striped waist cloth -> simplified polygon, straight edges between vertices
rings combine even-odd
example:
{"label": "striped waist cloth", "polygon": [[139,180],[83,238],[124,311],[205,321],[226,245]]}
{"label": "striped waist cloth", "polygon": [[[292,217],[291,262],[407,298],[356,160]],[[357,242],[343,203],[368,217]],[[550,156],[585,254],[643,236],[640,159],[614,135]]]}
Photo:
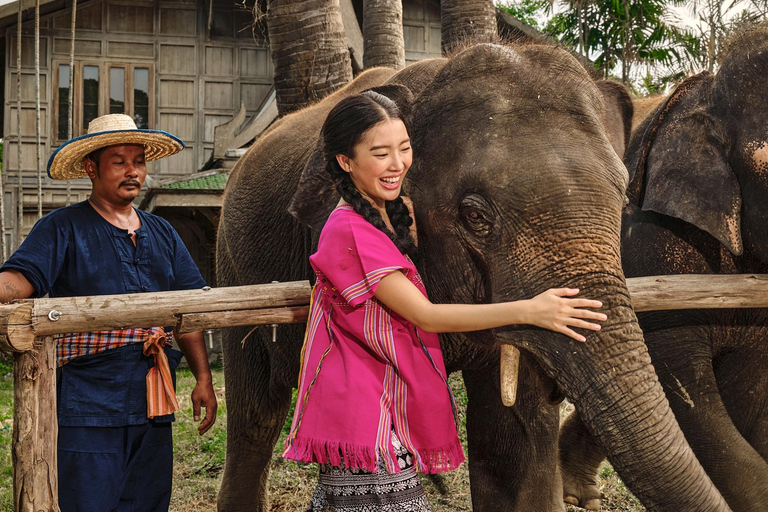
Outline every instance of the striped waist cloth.
{"label": "striped waist cloth", "polygon": [[178,403],[176,398],[169,363],[163,348],[172,346],[172,336],[166,336],[163,326],[148,328],[128,329],[65,334],[55,336],[57,344],[57,363],[59,367],[76,358],[88,355],[93,355],[109,350],[119,348],[132,343],[144,343],[143,353],[147,356],[153,356],[155,360],[155,365],[149,369],[146,380],[147,388],[147,414],[149,418],[170,414],[179,409]]}

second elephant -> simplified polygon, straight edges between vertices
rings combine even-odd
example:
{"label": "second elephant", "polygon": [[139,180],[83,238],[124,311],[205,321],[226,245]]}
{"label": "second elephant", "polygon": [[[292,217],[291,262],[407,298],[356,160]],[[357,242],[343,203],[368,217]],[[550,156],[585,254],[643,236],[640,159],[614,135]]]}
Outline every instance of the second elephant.
{"label": "second elephant", "polygon": [[[628,191],[630,202],[624,213],[622,236],[623,265],[628,277],[677,274],[768,274],[768,88],[764,77],[768,74],[768,28],[762,27],[736,35],[717,75],[703,73],[685,81],[635,130],[625,160],[632,179]],[[702,464],[735,512],[768,510],[768,346],[768,310],[762,309],[653,312],[638,315],[652,359],[678,421]],[[566,498],[584,505],[600,501],[594,474],[603,456],[573,417],[564,424],[561,442]]]}

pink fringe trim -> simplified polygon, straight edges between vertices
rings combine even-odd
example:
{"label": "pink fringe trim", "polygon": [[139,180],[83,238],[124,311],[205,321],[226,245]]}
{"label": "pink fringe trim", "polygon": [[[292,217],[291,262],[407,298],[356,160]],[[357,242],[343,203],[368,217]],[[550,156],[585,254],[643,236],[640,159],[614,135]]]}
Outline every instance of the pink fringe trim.
{"label": "pink fringe trim", "polygon": [[459,439],[457,438],[452,442],[439,448],[421,449],[417,449],[418,454],[414,454],[417,460],[417,468],[419,472],[429,474],[435,474],[455,470],[466,459]]}
{"label": "pink fringe trim", "polygon": [[[343,465],[347,468],[356,468],[375,473],[378,469],[378,462],[374,447],[358,445],[348,443],[318,439],[295,438],[288,441],[282,457],[301,462],[312,462],[337,466]],[[454,441],[442,447],[425,449],[417,449],[418,453],[414,454],[418,472],[433,474],[455,470],[465,459],[460,441],[457,437]],[[394,471],[399,472],[399,466]]]}
{"label": "pink fringe trim", "polygon": [[282,457],[302,462],[313,462],[321,464],[330,464],[334,466],[341,466],[343,461],[343,465],[348,468],[357,468],[372,472],[377,470],[377,460],[374,447],[370,447],[341,442],[317,439],[297,438],[288,441]]}

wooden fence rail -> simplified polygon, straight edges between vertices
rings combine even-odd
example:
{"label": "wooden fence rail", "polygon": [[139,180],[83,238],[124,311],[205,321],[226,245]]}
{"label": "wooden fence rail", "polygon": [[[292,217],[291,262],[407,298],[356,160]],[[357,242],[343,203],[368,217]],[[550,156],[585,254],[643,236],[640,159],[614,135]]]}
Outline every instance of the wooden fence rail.
{"label": "wooden fence rail", "polygon": [[[0,306],[0,349],[14,350],[14,424],[12,453],[14,477],[14,505],[17,512],[59,511],[56,448],[57,437],[55,359],[53,335],[62,333],[166,325],[174,325],[179,332],[190,332],[207,328],[306,322],[310,293],[309,281],[175,292],[28,300]],[[713,308],[768,308],[768,275],[686,275],[682,276],[662,276],[628,279],[627,283],[635,311]],[[508,404],[514,403],[517,380],[517,349],[506,344],[502,351],[502,399]]]}

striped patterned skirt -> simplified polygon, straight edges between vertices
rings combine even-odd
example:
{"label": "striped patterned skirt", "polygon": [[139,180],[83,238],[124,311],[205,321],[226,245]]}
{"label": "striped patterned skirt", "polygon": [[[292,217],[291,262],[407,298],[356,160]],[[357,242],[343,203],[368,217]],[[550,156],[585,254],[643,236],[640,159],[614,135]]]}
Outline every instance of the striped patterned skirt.
{"label": "striped patterned skirt", "polygon": [[430,512],[430,507],[414,466],[412,455],[402,445],[393,431],[392,441],[401,473],[389,474],[383,461],[379,461],[379,472],[373,473],[358,469],[349,469],[320,464],[319,481],[307,512]]}

